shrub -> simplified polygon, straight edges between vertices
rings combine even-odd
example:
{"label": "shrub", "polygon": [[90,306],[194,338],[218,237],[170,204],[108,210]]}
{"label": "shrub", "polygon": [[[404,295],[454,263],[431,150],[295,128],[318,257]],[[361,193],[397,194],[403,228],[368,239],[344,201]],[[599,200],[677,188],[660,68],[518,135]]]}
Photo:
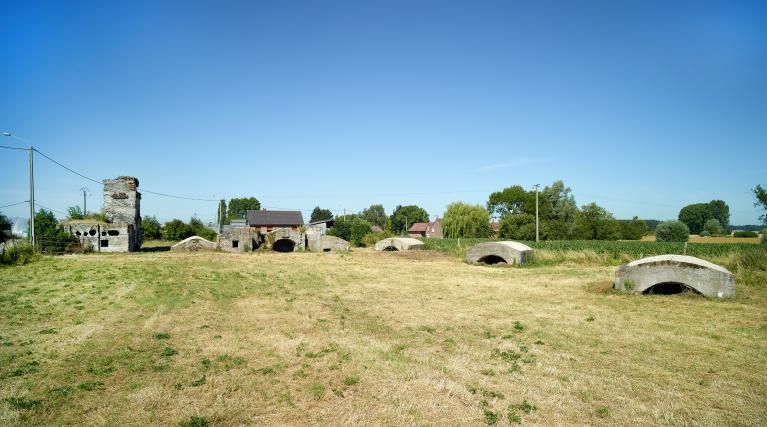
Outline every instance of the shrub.
{"label": "shrub", "polygon": [[658,225],[656,229],[656,240],[660,242],[684,242],[688,241],[690,232],[686,224],[680,221],[672,220],[670,221],[666,221]]}
{"label": "shrub", "polygon": [[189,226],[189,225],[178,219],[173,219],[165,224],[162,228],[162,232],[163,236],[166,240],[175,241],[179,241],[187,238],[192,236],[193,232]]}
{"label": "shrub", "polygon": [[31,244],[26,241],[17,240],[8,242],[7,241],[5,249],[0,255],[0,265],[23,265],[34,261],[39,257],[35,253]]}
{"label": "shrub", "polygon": [[196,235],[210,241],[215,241],[216,239],[217,233],[204,225],[201,220],[196,217],[192,217],[190,220],[189,227],[193,234],[191,235]]}
{"label": "shrub", "polygon": [[336,219],[333,227],[329,228],[326,234],[341,238],[348,241],[354,246],[363,246],[363,239],[367,234],[371,232],[371,226],[368,222],[361,218],[356,216],[343,216]]}
{"label": "shrub", "polygon": [[705,230],[698,235],[702,237],[707,237],[711,236],[711,233],[709,231]]}
{"label": "shrub", "polygon": [[713,218],[706,221],[703,227],[703,230],[708,232],[710,236],[711,235],[722,234],[723,230],[720,221],[717,219]]}
{"label": "shrub", "polygon": [[733,237],[742,238],[749,238],[758,237],[758,233],[751,231],[737,231],[733,233]]}
{"label": "shrub", "polygon": [[377,242],[383,239],[395,236],[393,232],[386,230],[379,232],[372,232],[365,235],[362,240],[364,247],[374,247]]}
{"label": "shrub", "polygon": [[156,217],[152,216],[147,216],[142,218],[141,225],[142,238],[145,240],[154,240],[162,238],[162,228],[159,222]]}

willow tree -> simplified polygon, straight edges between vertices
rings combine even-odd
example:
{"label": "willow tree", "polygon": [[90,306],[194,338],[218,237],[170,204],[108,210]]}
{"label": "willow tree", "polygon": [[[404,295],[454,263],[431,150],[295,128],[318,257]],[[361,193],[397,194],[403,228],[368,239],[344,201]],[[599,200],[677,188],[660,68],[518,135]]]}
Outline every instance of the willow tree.
{"label": "willow tree", "polygon": [[447,211],[445,212],[442,224],[444,237],[449,238],[485,238],[492,236],[492,230],[490,224],[490,217],[487,209],[480,205],[473,205],[460,202],[455,202],[448,205]]}

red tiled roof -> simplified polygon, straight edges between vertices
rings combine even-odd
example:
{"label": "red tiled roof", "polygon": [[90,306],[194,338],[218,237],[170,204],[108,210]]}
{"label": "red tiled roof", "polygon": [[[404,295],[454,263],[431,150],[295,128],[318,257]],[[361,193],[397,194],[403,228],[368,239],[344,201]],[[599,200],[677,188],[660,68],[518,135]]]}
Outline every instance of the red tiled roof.
{"label": "red tiled roof", "polygon": [[426,232],[428,228],[429,224],[430,223],[414,223],[410,228],[408,231],[413,232]]}

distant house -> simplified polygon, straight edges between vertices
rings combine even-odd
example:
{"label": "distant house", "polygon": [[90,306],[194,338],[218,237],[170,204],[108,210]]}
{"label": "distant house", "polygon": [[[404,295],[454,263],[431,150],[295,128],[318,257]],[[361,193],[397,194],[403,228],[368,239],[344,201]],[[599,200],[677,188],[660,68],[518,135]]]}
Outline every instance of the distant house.
{"label": "distant house", "polygon": [[497,222],[491,222],[490,225],[492,231],[494,236],[497,237],[499,233],[500,229],[500,224]]}
{"label": "distant house", "polygon": [[324,235],[328,229],[334,225],[334,219],[327,219],[325,220],[320,220],[311,222],[306,225],[307,231],[311,230],[319,233]]}
{"label": "distant house", "polygon": [[420,237],[440,239],[442,238],[442,230],[441,219],[437,218],[435,221],[426,223],[415,223],[409,228],[408,233],[410,237]]}
{"label": "distant house", "polygon": [[255,229],[263,233],[269,232],[279,228],[285,228],[297,230],[304,225],[303,219],[301,211],[277,211],[276,210],[248,210],[246,216],[246,225],[252,229]]}

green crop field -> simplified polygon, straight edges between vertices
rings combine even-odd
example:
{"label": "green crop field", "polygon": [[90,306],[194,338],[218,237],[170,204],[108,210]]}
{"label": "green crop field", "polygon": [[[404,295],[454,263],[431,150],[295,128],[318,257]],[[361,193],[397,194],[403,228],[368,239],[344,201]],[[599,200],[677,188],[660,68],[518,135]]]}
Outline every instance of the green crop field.
{"label": "green crop field", "polygon": [[[572,253],[591,254],[602,258],[606,261],[615,263],[647,256],[667,254],[684,254],[713,260],[743,251],[754,251],[767,253],[767,246],[748,243],[682,243],[635,241],[583,241],[572,240],[564,241],[522,242],[541,253],[543,259],[549,258],[553,255],[572,255]],[[461,256],[466,249],[478,243],[496,241],[496,239],[420,239],[425,243],[426,249],[437,250]]]}

